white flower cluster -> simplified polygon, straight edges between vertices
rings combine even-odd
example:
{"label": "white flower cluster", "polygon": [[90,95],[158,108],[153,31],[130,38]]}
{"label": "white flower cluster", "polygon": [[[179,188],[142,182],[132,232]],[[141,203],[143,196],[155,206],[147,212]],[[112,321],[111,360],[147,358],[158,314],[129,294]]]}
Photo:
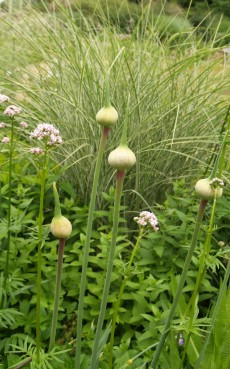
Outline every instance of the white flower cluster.
{"label": "white flower cluster", "polygon": [[9,97],[3,94],[0,94],[0,105],[7,101],[9,101]]}
{"label": "white flower cluster", "polygon": [[30,138],[35,138],[39,140],[41,140],[45,139],[47,144],[47,145],[51,146],[53,145],[60,144],[63,142],[58,129],[53,126],[52,124],[46,123],[40,123],[30,135]]}
{"label": "white flower cluster", "polygon": [[155,214],[151,212],[147,211],[142,211],[139,215],[138,217],[134,217],[134,219],[140,226],[144,227],[148,225],[150,225],[150,226],[154,231],[158,231],[159,230],[159,226],[157,218]]}
{"label": "white flower cluster", "polygon": [[224,187],[224,182],[220,179],[216,177],[217,178],[213,178],[210,182],[211,183],[209,183],[212,188],[215,189],[220,187]]}
{"label": "white flower cluster", "polygon": [[4,114],[9,116],[13,116],[21,113],[22,110],[23,109],[14,105],[11,105],[9,106],[5,109]]}

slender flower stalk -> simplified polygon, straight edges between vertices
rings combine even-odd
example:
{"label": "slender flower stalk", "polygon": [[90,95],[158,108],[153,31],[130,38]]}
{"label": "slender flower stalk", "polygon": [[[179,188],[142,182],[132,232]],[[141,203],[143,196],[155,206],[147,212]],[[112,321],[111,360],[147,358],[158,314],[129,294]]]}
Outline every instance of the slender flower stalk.
{"label": "slender flower stalk", "polygon": [[37,224],[38,230],[38,239],[37,262],[37,269],[36,292],[37,297],[36,312],[36,343],[37,357],[38,365],[40,362],[41,337],[40,329],[41,319],[40,315],[41,303],[41,275],[42,255],[43,237],[42,233],[43,225],[43,211],[44,205],[45,187],[47,167],[47,150],[45,150],[40,175],[40,199],[39,212]]}
{"label": "slender flower stalk", "polygon": [[54,181],[53,185],[53,189],[55,205],[54,217],[52,220],[50,228],[53,235],[59,239],[58,257],[57,266],[56,280],[54,298],[54,306],[51,327],[51,331],[49,347],[49,351],[51,351],[53,347],[55,342],[56,332],[58,313],[60,294],[61,286],[62,268],[63,262],[64,249],[67,237],[71,235],[72,230],[72,226],[68,219],[62,216],[59,198],[58,192],[56,187],[56,183]]}
{"label": "slender flower stalk", "polygon": [[116,189],[114,202],[112,235],[110,248],[108,258],[106,276],[103,291],[99,314],[93,347],[90,364],[90,369],[95,369],[98,367],[98,363],[100,352],[100,343],[105,315],[107,305],[112,273],[117,239],[119,220],[120,204],[122,192],[123,183],[125,175],[125,170],[131,168],[135,164],[136,160],[135,154],[128,148],[127,143],[127,125],[128,117],[129,101],[128,101],[125,120],[124,121],[121,142],[117,149],[113,150],[110,154],[108,158],[109,163],[116,171]]}
{"label": "slender flower stalk", "polygon": [[37,222],[38,234],[37,268],[36,290],[37,294],[36,315],[36,346],[37,360],[38,366],[40,363],[41,336],[40,330],[41,318],[40,314],[41,306],[41,284],[42,280],[41,275],[42,257],[43,235],[43,219],[44,221],[43,212],[44,205],[45,187],[46,179],[47,175],[48,159],[48,150],[54,146],[61,144],[63,142],[59,130],[52,125],[48,123],[39,123],[32,133],[30,133],[30,139],[36,139],[40,142],[42,142],[43,149],[36,148],[36,150],[30,150],[32,154],[37,155],[42,155],[39,175],[40,183],[40,198],[39,213]]}
{"label": "slender flower stalk", "polygon": [[95,169],[94,175],[91,195],[88,213],[88,219],[87,223],[85,244],[84,248],[80,288],[78,308],[78,312],[77,314],[78,318],[77,322],[76,341],[76,346],[75,369],[81,369],[81,344],[82,328],[84,305],[84,299],[86,287],[87,279],[87,270],[90,248],[90,243],[92,232],[92,227],[93,223],[95,206],[98,184],[100,172],[104,150],[107,137],[111,126],[117,122],[118,115],[114,108],[111,106],[109,98],[109,85],[106,77],[105,86],[105,107],[100,110],[99,119],[97,114],[96,120],[103,127],[101,139],[99,145],[98,154]]}
{"label": "slender flower stalk", "polygon": [[49,346],[49,351],[51,351],[54,345],[55,341],[57,324],[58,312],[60,294],[61,286],[62,269],[63,261],[64,249],[66,241],[66,239],[64,238],[59,240],[58,256],[57,267],[56,280],[55,289],[54,306],[52,319],[51,328],[51,332]]}
{"label": "slender flower stalk", "polygon": [[150,367],[155,368],[161,352],[163,348],[165,340],[168,334],[170,326],[171,320],[172,320],[179,302],[179,301],[188,271],[194,251],[196,246],[200,228],[204,213],[208,200],[201,200],[200,202],[196,220],[193,236],[189,250],[186,258],[178,286],[174,299],[174,300],[172,305],[167,319],[158,345],[153,357]]}
{"label": "slender flower stalk", "polygon": [[107,303],[109,291],[114,259],[116,244],[118,230],[119,218],[120,203],[122,191],[124,177],[125,175],[125,171],[117,171],[117,178],[115,198],[114,202],[113,223],[112,237],[108,259],[107,267],[107,271],[105,280],[100,309],[97,326],[91,358],[90,369],[96,369],[98,365],[100,340],[101,338],[102,330],[105,314]]}
{"label": "slender flower stalk", "polygon": [[86,288],[87,278],[86,274],[87,270],[89,256],[90,246],[90,242],[92,231],[92,227],[94,215],[95,206],[97,191],[99,177],[102,160],[103,155],[107,136],[109,132],[109,128],[103,128],[101,140],[99,146],[97,161],[94,176],[92,189],[89,207],[88,215],[88,219],[86,231],[86,236],[83,257],[81,278],[80,287],[79,299],[78,310],[77,330],[76,347],[76,357],[75,361],[76,369],[80,369],[81,365],[80,361],[81,353],[81,346],[82,324],[83,319],[84,297]]}
{"label": "slender flower stalk", "polygon": [[7,228],[8,228],[7,233],[7,247],[6,262],[4,280],[4,284],[3,282],[4,289],[6,288],[7,278],[8,278],[9,266],[10,245],[11,241],[11,228],[10,230],[11,222],[11,206],[12,186],[12,164],[13,160],[14,144],[14,118],[12,118],[11,121],[10,143],[9,154],[9,169],[8,186],[9,190],[8,195],[8,209]]}
{"label": "slender flower stalk", "polygon": [[131,267],[135,256],[139,247],[141,238],[143,237],[144,229],[140,227],[140,231],[136,241],[136,243],[134,247],[127,267],[125,271],[125,273],[119,292],[117,300],[115,306],[112,320],[112,324],[110,336],[109,353],[108,369],[112,369],[113,362],[112,361],[113,349],[114,341],[114,337],[116,325],[119,309],[123,295],[126,285],[127,282],[130,277]]}
{"label": "slender flower stalk", "polygon": [[195,369],[200,369],[200,366],[202,362],[204,354],[206,349],[213,330],[216,319],[220,306],[222,300],[224,295],[224,293],[226,290],[226,286],[229,280],[230,272],[230,261],[229,259],[228,263],[223,282],[220,289],[217,301],[216,302],[211,321],[203,344],[200,352],[198,360],[196,364]]}

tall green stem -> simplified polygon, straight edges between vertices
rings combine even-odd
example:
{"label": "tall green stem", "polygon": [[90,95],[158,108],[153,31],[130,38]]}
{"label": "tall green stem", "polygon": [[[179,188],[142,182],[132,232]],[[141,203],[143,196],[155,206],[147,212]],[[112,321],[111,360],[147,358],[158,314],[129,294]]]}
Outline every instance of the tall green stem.
{"label": "tall green stem", "polygon": [[38,241],[37,264],[37,273],[36,290],[37,294],[36,317],[36,342],[37,358],[38,364],[40,361],[40,350],[41,346],[40,329],[40,319],[41,297],[41,272],[42,256],[42,252],[41,250],[43,242],[42,232],[43,218],[44,197],[45,193],[46,168],[47,164],[47,150],[45,150],[42,168],[41,169],[40,192],[40,199],[39,212],[37,224],[38,228]]}
{"label": "tall green stem", "polygon": [[118,298],[116,302],[113,315],[110,339],[109,356],[108,369],[112,369],[112,357],[113,351],[114,339],[116,324],[118,313],[122,298],[123,294],[127,281],[130,276],[130,270],[135,256],[140,244],[140,241],[143,235],[143,228],[140,228],[140,233],[137,239],[130,258],[128,265],[126,269],[125,274],[119,293]]}
{"label": "tall green stem", "polygon": [[152,360],[150,367],[155,368],[161,352],[170,327],[171,320],[172,320],[176,310],[185,281],[190,264],[194,251],[196,246],[200,228],[204,213],[207,204],[207,200],[201,200],[200,202],[196,220],[193,236],[191,243],[185,262],[184,267],[182,272],[177,290],[167,319],[158,345]]}
{"label": "tall green stem", "polygon": [[210,252],[210,247],[213,231],[214,223],[214,219],[216,207],[217,200],[215,195],[213,202],[211,216],[208,230],[207,235],[202,252],[200,259],[198,272],[197,275],[195,287],[184,314],[184,320],[186,317],[191,307],[190,320],[190,329],[192,325],[192,324],[195,306],[195,303],[198,291],[204,275],[206,271],[206,264],[205,262]]}
{"label": "tall green stem", "polygon": [[229,279],[230,273],[230,260],[229,260],[222,285],[220,289],[217,301],[215,305],[215,309],[214,309],[210,325],[206,334],[205,340],[201,349],[200,353],[199,358],[196,364],[195,369],[199,369],[202,362],[203,357],[208,344],[209,340],[211,336],[214,325],[220,306],[222,299],[223,298],[227,283]]}
{"label": "tall green stem", "polygon": [[119,221],[120,202],[121,198],[123,183],[125,172],[123,171],[117,171],[117,177],[115,199],[114,203],[113,222],[112,237],[111,242],[107,265],[107,271],[105,280],[100,309],[97,326],[94,342],[91,358],[90,369],[96,369],[98,365],[100,342],[105,314],[108,298],[111,279],[112,272],[113,268],[113,264],[115,252],[117,237]]}
{"label": "tall green stem", "polygon": [[[9,259],[10,253],[11,233],[11,228],[10,230],[11,224],[11,207],[12,187],[12,164],[13,160],[14,144],[14,120],[12,117],[11,122],[10,145],[9,152],[9,167],[8,188],[8,208],[7,229],[7,247],[6,262],[4,279],[3,286],[5,290],[7,282],[7,281],[9,270]],[[3,300],[2,299],[1,305],[3,304]]]}
{"label": "tall green stem", "polygon": [[62,269],[63,261],[64,248],[66,240],[67,239],[60,239],[59,241],[58,256],[57,266],[56,281],[55,289],[54,306],[51,328],[51,333],[49,347],[49,352],[53,347],[55,342],[56,332],[57,323],[58,311],[60,294],[61,286]]}
{"label": "tall green stem", "polygon": [[89,212],[86,232],[86,236],[84,249],[82,269],[80,288],[79,298],[78,313],[77,329],[76,348],[75,369],[81,369],[81,361],[80,363],[81,355],[81,344],[82,326],[83,316],[84,298],[86,286],[87,278],[86,274],[87,270],[88,262],[90,247],[90,242],[92,231],[92,227],[94,215],[95,206],[97,190],[100,171],[105,145],[106,139],[109,132],[109,128],[103,128],[102,136],[100,141],[97,160],[95,169],[92,189],[90,202],[89,207]]}

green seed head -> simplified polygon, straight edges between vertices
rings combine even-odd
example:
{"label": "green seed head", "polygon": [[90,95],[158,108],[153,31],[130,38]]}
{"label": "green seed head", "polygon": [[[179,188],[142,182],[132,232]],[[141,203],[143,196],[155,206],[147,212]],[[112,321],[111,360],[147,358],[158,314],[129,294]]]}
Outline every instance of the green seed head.
{"label": "green seed head", "polygon": [[64,239],[68,238],[71,234],[72,230],[72,226],[69,220],[65,217],[61,215],[62,216],[54,217],[52,220],[50,227],[51,233],[56,237],[60,239]]}
{"label": "green seed head", "polygon": [[136,161],[136,157],[132,150],[130,149],[125,145],[120,145],[119,147],[111,152],[108,158],[108,161],[110,165],[114,168],[118,170],[125,170],[131,168],[135,165]]}
{"label": "green seed head", "polygon": [[223,190],[221,187],[217,187],[215,190],[213,187],[212,182],[209,177],[204,179],[200,179],[196,184],[195,187],[195,191],[199,197],[203,200],[210,200],[214,198],[215,196],[215,191],[216,193],[216,197],[219,198],[222,196]]}
{"label": "green seed head", "polygon": [[110,127],[116,123],[118,119],[118,114],[115,108],[111,106],[107,107],[104,107],[98,111],[97,115],[96,116],[96,120],[101,126],[106,127]]}

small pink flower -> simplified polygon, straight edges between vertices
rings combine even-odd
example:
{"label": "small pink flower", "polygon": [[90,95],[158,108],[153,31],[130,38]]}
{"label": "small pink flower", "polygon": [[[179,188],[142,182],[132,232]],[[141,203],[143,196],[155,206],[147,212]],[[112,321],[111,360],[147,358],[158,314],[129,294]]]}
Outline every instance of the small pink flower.
{"label": "small pink flower", "polygon": [[0,128],[5,128],[5,123],[1,122],[0,123]]}
{"label": "small pink flower", "polygon": [[20,124],[21,127],[23,128],[27,128],[28,126],[29,125],[25,122],[23,120]]}
{"label": "small pink flower", "polygon": [[53,124],[45,123],[41,123],[39,124],[38,124],[34,131],[30,133],[30,138],[37,138],[35,139],[41,140],[45,139],[47,144],[47,145],[51,146],[57,144],[61,144],[62,142],[62,138],[61,138],[59,130],[52,125]]}
{"label": "small pink flower", "polygon": [[5,95],[1,94],[0,95],[0,105],[5,102],[8,101],[9,101],[9,97]]}
{"label": "small pink flower", "polygon": [[10,140],[8,137],[3,137],[1,141],[2,143],[7,144],[11,141]]}
{"label": "small pink flower", "polygon": [[30,151],[31,153],[36,155],[40,155],[44,152],[43,151],[41,148],[37,147],[33,148],[31,148]]}
{"label": "small pink flower", "polygon": [[22,110],[23,109],[14,105],[11,105],[9,106],[5,109],[4,114],[9,116],[13,116],[21,113]]}
{"label": "small pink flower", "polygon": [[157,231],[159,230],[159,226],[157,218],[155,214],[147,211],[142,211],[139,215],[139,217],[134,217],[134,219],[140,226],[144,227],[148,225],[155,231]]}

